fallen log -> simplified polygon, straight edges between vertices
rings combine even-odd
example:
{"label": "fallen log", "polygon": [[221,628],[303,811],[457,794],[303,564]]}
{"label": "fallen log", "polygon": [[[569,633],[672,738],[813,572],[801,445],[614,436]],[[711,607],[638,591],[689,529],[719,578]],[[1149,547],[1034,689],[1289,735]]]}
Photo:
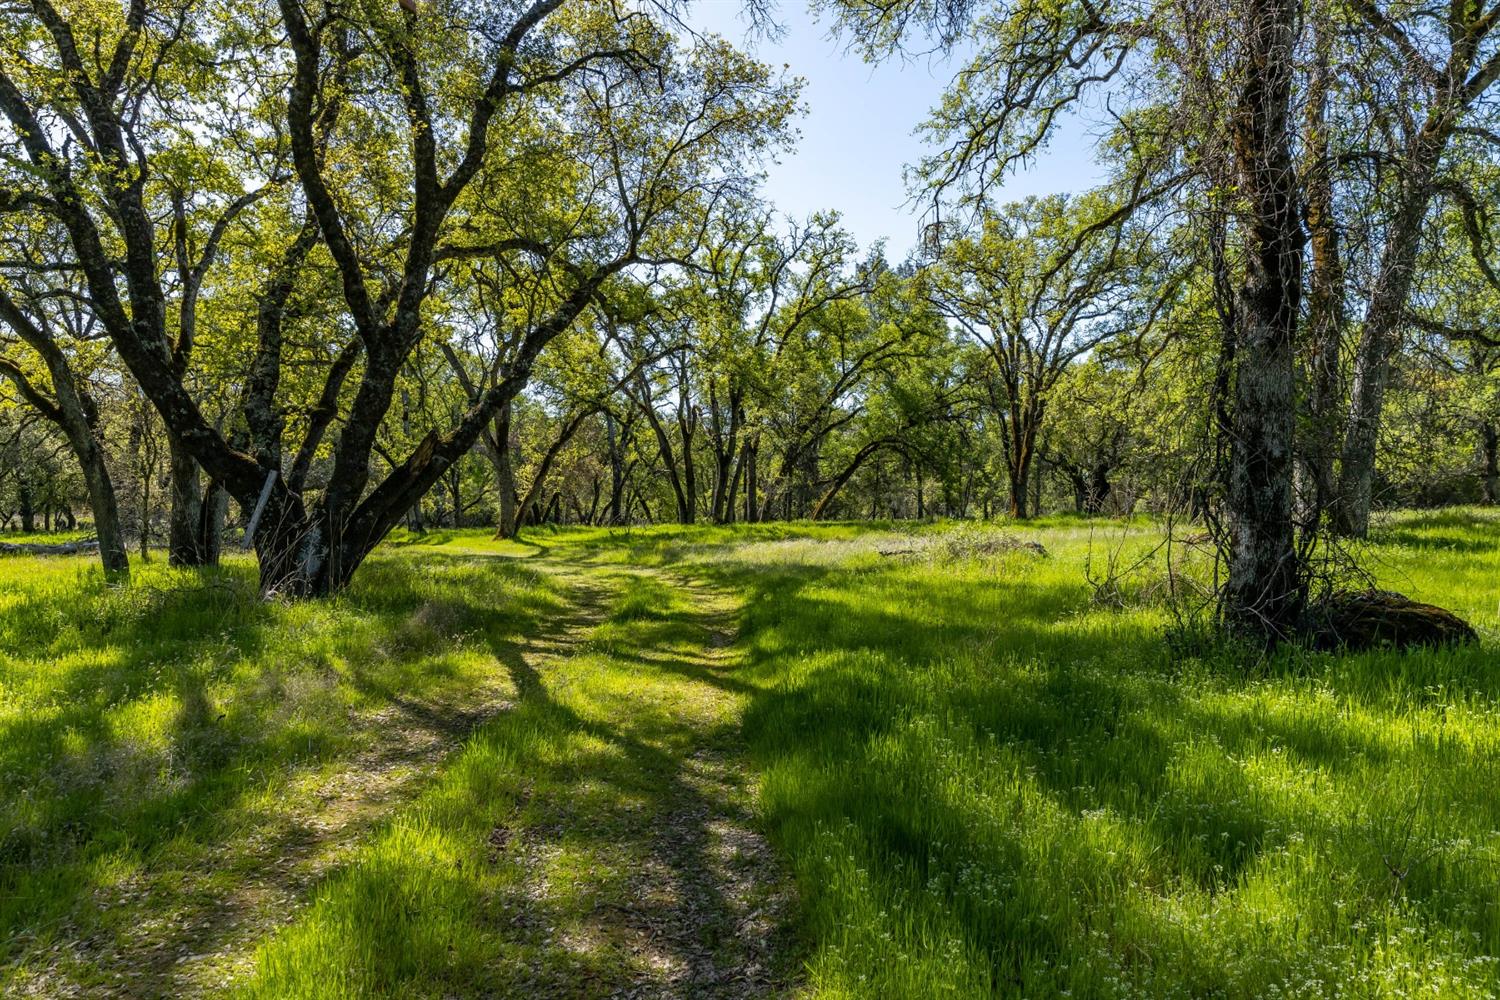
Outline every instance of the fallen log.
{"label": "fallen log", "polygon": [[1309,608],[1309,628],[1311,643],[1317,649],[1358,651],[1383,647],[1401,649],[1416,647],[1458,645],[1477,642],[1479,637],[1471,625],[1447,610],[1388,590],[1338,591]]}
{"label": "fallen log", "polygon": [[66,555],[96,553],[99,548],[98,540],[89,540],[61,543],[0,543],[0,554],[7,555]]}

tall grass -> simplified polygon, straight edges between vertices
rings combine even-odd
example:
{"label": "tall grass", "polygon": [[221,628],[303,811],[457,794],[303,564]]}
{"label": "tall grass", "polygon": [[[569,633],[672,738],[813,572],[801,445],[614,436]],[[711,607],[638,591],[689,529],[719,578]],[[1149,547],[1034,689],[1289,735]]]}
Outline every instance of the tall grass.
{"label": "tall grass", "polygon": [[[726,809],[742,792],[705,792],[698,775],[703,749],[727,759],[797,886],[796,936],[776,953],[803,968],[799,993],[814,997],[1488,997],[1500,992],[1500,586],[1500,516],[1464,510],[1388,518],[1361,556],[1383,585],[1458,610],[1485,635],[1480,647],[1350,655],[1284,651],[1265,659],[1206,644],[1190,654],[1166,639],[1171,619],[1153,587],[1126,588],[1102,606],[1083,574],[1113,546],[1145,552],[1156,528],[1058,518],[1014,526],[790,525],[537,532],[515,547],[464,534],[394,539],[345,599],[287,606],[253,601],[248,565],[203,575],[144,568],[131,590],[111,591],[75,560],[10,560],[0,572],[0,933],[13,984],[25,984],[60,943],[69,980],[86,988],[111,969],[99,941],[136,942],[126,927],[236,892],[268,855],[237,841],[276,833],[277,806],[380,741],[369,720],[410,698],[452,699],[499,670],[513,707],[482,727],[410,804],[393,803],[286,928],[266,936],[234,988],[250,997],[599,995],[650,979],[641,942],[602,915],[637,906],[654,823],[672,811]],[[594,616],[582,639],[539,662],[516,654],[514,639]],[[702,603],[710,593],[737,609],[738,639],[721,660]],[[737,933],[720,920],[704,948],[727,949]],[[203,877],[202,858],[226,859],[224,872]],[[996,540],[1040,541],[1045,553]]]}
{"label": "tall grass", "polygon": [[0,561],[0,991],[42,977],[87,992],[121,971],[212,949],[227,928],[218,916],[240,907],[236,894],[250,881],[276,881],[268,867],[286,863],[315,832],[299,828],[298,804],[317,796],[322,779],[379,740],[391,710],[471,697],[476,686],[495,671],[491,644],[512,640],[560,603],[554,587],[522,564],[431,555],[424,561],[377,556],[350,593],[337,601],[284,604],[259,601],[250,562],[237,558],[218,571],[179,571],[156,565],[135,567],[135,583],[124,590],[106,587],[97,568],[81,558],[11,558]]}
{"label": "tall grass", "polygon": [[1434,517],[1403,517],[1380,532],[1370,554],[1383,583],[1466,612],[1490,637],[1482,648],[1334,656],[1286,652],[1266,662],[1231,655],[1178,658],[1162,640],[1164,615],[1150,605],[1119,612],[1095,609],[1079,571],[1098,535],[1062,520],[1030,529],[1051,552],[901,561],[818,540],[725,548],[699,568],[745,590],[749,675],[761,690],[746,719],[762,781],[761,810],[805,891],[810,995],[823,997],[1046,996],[1493,996],[1500,981],[1500,679],[1493,642],[1500,563],[1500,520],[1459,511]]}

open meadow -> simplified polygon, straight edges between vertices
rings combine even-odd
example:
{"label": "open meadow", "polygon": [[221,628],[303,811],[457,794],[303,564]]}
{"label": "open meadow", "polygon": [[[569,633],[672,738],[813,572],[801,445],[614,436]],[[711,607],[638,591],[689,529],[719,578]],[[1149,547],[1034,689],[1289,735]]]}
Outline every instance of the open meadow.
{"label": "open meadow", "polygon": [[1115,548],[1144,551],[1158,531],[1151,523],[1053,518],[1026,525],[806,525],[534,531],[511,543],[471,530],[392,538],[342,597],[312,602],[259,601],[248,559],[196,572],[138,565],[130,587],[111,590],[85,558],[6,557],[0,564],[0,991],[5,996],[479,997],[1494,996],[1500,983],[1500,591],[1500,515],[1463,509],[1397,516],[1378,526],[1364,555],[1382,584],[1455,609],[1482,632],[1479,647],[1350,655],[1284,651],[1268,658],[1182,638],[1148,584],[1101,603],[1084,572]]}

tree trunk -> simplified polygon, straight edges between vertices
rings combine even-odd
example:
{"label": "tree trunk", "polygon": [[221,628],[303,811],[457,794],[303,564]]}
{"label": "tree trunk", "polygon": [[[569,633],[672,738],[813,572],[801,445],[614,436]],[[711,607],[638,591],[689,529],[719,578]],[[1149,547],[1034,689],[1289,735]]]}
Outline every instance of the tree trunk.
{"label": "tree trunk", "polygon": [[1111,466],[1102,463],[1096,465],[1092,471],[1088,494],[1088,501],[1089,513],[1096,515],[1102,513],[1113,492],[1113,487],[1109,477],[1112,470]]}
{"label": "tree trunk", "polygon": [[89,494],[102,566],[108,580],[121,583],[129,578],[129,568],[123,533],[120,525],[118,504],[103,452],[98,442],[91,439],[85,449],[75,448]]}
{"label": "tree trunk", "polygon": [[744,518],[746,523],[755,523],[758,518],[757,498],[758,478],[757,448],[752,442],[747,441],[744,446],[745,486],[745,513]]}
{"label": "tree trunk", "polygon": [[493,420],[493,438],[489,450],[496,481],[497,505],[497,536],[501,538],[514,538],[518,527],[517,508],[517,493],[511,449],[511,427],[513,407],[511,403],[507,403]]}
{"label": "tree trunk", "polygon": [[737,516],[737,500],[741,482],[744,474],[744,459],[745,453],[743,448],[736,447],[731,477],[729,483],[723,511],[724,523],[733,523]]}
{"label": "tree trunk", "polygon": [[201,546],[204,518],[202,493],[200,488],[198,464],[175,437],[169,433],[171,501],[169,520],[169,564],[175,566],[199,566],[211,564]]}
{"label": "tree trunk", "polygon": [[[5,372],[14,381],[24,397],[64,433],[83,474],[94,514],[100,556],[106,579],[113,583],[128,580],[129,569],[117,503],[98,429],[98,409],[90,396],[81,389],[63,352],[7,297],[0,293],[0,316],[40,354],[48,368],[53,385],[53,398],[49,400],[19,369]],[[23,528],[29,532],[34,526],[33,494],[24,477],[18,483]],[[74,517],[69,509],[70,528]]]}
{"label": "tree trunk", "polygon": [[1481,482],[1483,501],[1486,505],[1494,505],[1500,502],[1500,430],[1494,421],[1484,421],[1480,426],[1483,463]]}
{"label": "tree trunk", "polygon": [[870,443],[862,447],[840,473],[835,478],[813,509],[811,519],[815,521],[820,520],[825,516],[829,507],[839,492],[862,466],[864,462],[884,447],[897,447],[897,442],[891,439],[881,439]]}
{"label": "tree trunk", "polygon": [[[1012,518],[1023,520],[1028,518],[1028,499],[1031,493],[1036,439],[1044,411],[1040,397],[1034,394],[1023,401],[1017,399],[1017,394],[1013,392],[1007,421],[1008,437],[1005,441],[1008,478],[1010,488],[1009,513]],[[1034,506],[1039,508],[1039,500]]]}
{"label": "tree trunk", "polygon": [[684,495],[681,523],[690,524],[695,523],[697,508],[696,465],[693,453],[693,434],[687,422],[679,421],[682,450],[683,475],[682,479]]}
{"label": "tree trunk", "polygon": [[1407,157],[1408,168],[1402,202],[1386,237],[1376,280],[1355,357],[1348,418],[1343,446],[1336,504],[1335,529],[1347,537],[1364,537],[1368,530],[1378,439],[1392,353],[1399,344],[1399,332],[1410,290],[1422,226],[1433,191],[1433,179],[1446,137],[1448,125],[1430,122],[1422,130]]}
{"label": "tree trunk", "polygon": [[641,397],[640,405],[650,424],[657,441],[659,454],[668,475],[668,479],[673,491],[676,502],[678,523],[686,525],[693,523],[693,507],[677,467],[676,459],[669,435],[655,411],[645,380],[638,379]]}
{"label": "tree trunk", "polygon": [[537,515],[537,502],[541,496],[547,479],[557,458],[589,417],[598,410],[590,408],[581,411],[568,420],[560,430],[558,436],[551,444],[539,463],[532,482],[524,496],[520,499],[516,516],[517,520],[524,523],[530,517],[534,522],[546,519]]}
{"label": "tree trunk", "polygon": [[222,552],[223,530],[228,510],[229,494],[222,484],[215,481],[209,484],[204,494],[201,506],[201,519],[199,527],[198,549],[203,555],[205,565],[218,565]]}
{"label": "tree trunk", "polygon": [[18,485],[18,493],[19,515],[22,532],[31,533],[35,531],[35,517],[34,492],[29,482],[22,478]]}
{"label": "tree trunk", "polygon": [[138,514],[139,529],[138,548],[142,563],[150,561],[149,545],[150,539],[150,527],[151,495],[150,474],[142,476],[141,508]]}
{"label": "tree trunk", "polygon": [[1305,215],[1310,238],[1311,264],[1308,293],[1308,438],[1304,448],[1309,494],[1304,500],[1304,531],[1316,531],[1335,500],[1342,386],[1340,368],[1343,338],[1345,277],[1333,195],[1333,161],[1328,150],[1327,96],[1334,80],[1331,64],[1332,22],[1328,17],[1312,17],[1315,62],[1304,111],[1308,163],[1305,187]]}
{"label": "tree trunk", "polygon": [[591,498],[590,505],[584,523],[590,526],[597,524],[597,518],[602,492],[602,484],[597,474],[592,477]]}
{"label": "tree trunk", "polygon": [[1235,364],[1226,511],[1230,534],[1224,608],[1227,623],[1235,630],[1274,643],[1297,626],[1305,598],[1293,531],[1294,340],[1300,305],[1302,236],[1295,174],[1290,151],[1289,109],[1293,77],[1292,60],[1298,14],[1294,0],[1248,0],[1244,23],[1246,35],[1238,99],[1231,124],[1236,168],[1245,205],[1243,220],[1244,268],[1233,311]]}
{"label": "tree trunk", "polygon": [[1031,495],[1030,510],[1033,516],[1039,516],[1041,512],[1042,497],[1041,492],[1043,476],[1034,467],[1030,472]]}
{"label": "tree trunk", "polygon": [[1088,481],[1081,468],[1071,465],[1060,467],[1073,491],[1075,500],[1075,512],[1079,514],[1087,514],[1094,512],[1090,509],[1091,501]]}
{"label": "tree trunk", "polygon": [[1011,518],[1023,520],[1027,518],[1027,503],[1029,491],[1029,467],[1022,465],[1013,464],[1008,470],[1009,498],[1008,514]]}
{"label": "tree trunk", "polygon": [[613,414],[606,410],[605,415],[606,430],[611,471],[611,490],[607,508],[607,520],[610,525],[617,525],[624,522],[622,503],[625,489],[624,448],[623,435],[618,432]]}

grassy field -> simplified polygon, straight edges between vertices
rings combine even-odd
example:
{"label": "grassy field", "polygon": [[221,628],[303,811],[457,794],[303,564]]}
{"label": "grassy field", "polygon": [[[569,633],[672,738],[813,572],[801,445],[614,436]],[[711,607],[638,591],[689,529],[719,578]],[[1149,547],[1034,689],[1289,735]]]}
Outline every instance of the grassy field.
{"label": "grassy field", "polygon": [[[245,562],[205,576],[143,567],[129,591],[109,591],[85,559],[0,560],[0,995],[476,996],[1151,997],[1486,997],[1500,993],[1500,514],[1462,510],[1391,518],[1363,555],[1383,585],[1456,609],[1483,632],[1478,649],[1338,655],[1286,652],[1268,660],[1168,641],[1170,618],[1144,583],[1101,606],[1084,576],[1111,551],[1149,546],[1153,526],[1056,519],[1023,526],[776,526],[539,532],[514,545],[468,531],[393,540],[339,601],[298,605],[257,603]],[[997,543],[999,537],[1040,541],[1046,553]]]}
{"label": "grassy field", "polygon": [[19,530],[8,531],[0,530],[0,543],[17,544],[43,544],[52,545],[82,541],[94,540],[96,536],[92,528],[86,525],[71,530],[60,529],[53,531],[38,531],[26,532]]}

